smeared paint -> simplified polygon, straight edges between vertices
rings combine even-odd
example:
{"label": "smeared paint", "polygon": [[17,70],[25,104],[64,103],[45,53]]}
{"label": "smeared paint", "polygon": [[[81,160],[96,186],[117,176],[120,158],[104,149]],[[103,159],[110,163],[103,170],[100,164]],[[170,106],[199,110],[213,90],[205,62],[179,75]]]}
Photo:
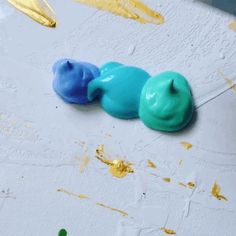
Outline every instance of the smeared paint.
{"label": "smeared paint", "polygon": [[124,211],[111,207],[106,205],[102,203],[98,203],[100,202],[96,203],[96,205],[100,206],[107,209],[117,212],[123,215],[124,216],[129,216],[127,215],[129,214]]}
{"label": "smeared paint", "polygon": [[179,182],[178,184],[183,187],[189,188],[192,189],[196,187],[196,184],[193,182],[189,182],[186,184],[182,182]]}
{"label": "smeared paint", "polygon": [[116,15],[135,20],[141,23],[145,24],[147,23],[160,24],[164,23],[164,18],[160,13],[156,12],[140,1],[138,0],[117,0],[113,1],[109,0],[75,0],[78,2],[92,6],[102,10],[110,12]]}
{"label": "smeared paint", "polygon": [[90,161],[90,160],[89,156],[86,156],[82,157],[77,157],[77,158],[79,161],[80,162],[79,167],[80,173],[83,173],[88,165]]}
{"label": "smeared paint", "polygon": [[56,21],[54,14],[54,12],[50,5],[48,4],[47,0],[8,0],[8,2],[12,4],[15,8],[19,10],[31,18],[35,21],[47,27],[56,27],[57,22]]}
{"label": "smeared paint", "polygon": [[125,160],[110,160],[106,158],[105,159],[104,150],[104,145],[99,145],[97,149],[96,150],[96,158],[105,164],[109,166],[109,171],[114,177],[121,178],[125,177],[128,173],[133,173],[134,171],[131,166],[132,166],[132,163],[124,161]]}
{"label": "smeared paint", "polygon": [[65,229],[61,229],[58,234],[58,236],[67,236],[67,231]]}
{"label": "smeared paint", "polygon": [[218,73],[222,76],[223,80],[224,78],[226,82],[231,89],[235,92],[236,92],[236,85],[234,81],[226,76],[222,71],[218,70]]}
{"label": "smeared paint", "polygon": [[70,196],[71,196],[81,199],[88,199],[90,198],[86,195],[82,194],[78,194],[71,192],[68,191],[64,189],[59,189],[56,191],[64,193]]}
{"label": "smeared paint", "polygon": [[218,199],[219,200],[223,200],[228,201],[228,200],[225,196],[221,195],[221,189],[219,185],[215,182],[213,186],[212,187],[211,192],[212,196]]}
{"label": "smeared paint", "polygon": [[163,177],[163,179],[162,177],[163,181],[167,182],[171,182],[171,178],[167,177]]}
{"label": "smeared paint", "polygon": [[183,147],[187,150],[188,150],[192,148],[192,144],[188,142],[187,142],[184,141],[180,142]]}
{"label": "smeared paint", "polygon": [[174,230],[163,227],[160,229],[165,233],[171,235],[175,235],[176,233]]}
{"label": "smeared paint", "polygon": [[157,168],[155,164],[150,160],[147,160],[147,166],[151,168]]}
{"label": "smeared paint", "polygon": [[234,21],[230,23],[229,26],[230,29],[236,32],[236,21]]}

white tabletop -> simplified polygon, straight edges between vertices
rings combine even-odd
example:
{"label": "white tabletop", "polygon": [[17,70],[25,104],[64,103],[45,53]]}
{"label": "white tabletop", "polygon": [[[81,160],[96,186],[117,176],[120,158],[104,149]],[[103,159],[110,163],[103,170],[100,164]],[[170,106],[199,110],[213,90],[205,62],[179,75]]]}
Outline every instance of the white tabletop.
{"label": "white tabletop", "polygon": [[[163,25],[143,24],[129,20],[70,1],[65,2],[52,0],[59,23],[57,29],[48,29],[36,23],[12,8],[4,1],[0,1],[0,169],[0,235],[9,236],[56,236],[61,228],[65,228],[70,236],[137,236],[157,236],[166,234],[159,228],[164,227],[175,231],[178,236],[234,236],[236,231],[236,190],[235,186],[236,174],[236,94],[226,82],[224,76],[232,80],[236,78],[236,33],[227,27],[234,17],[197,1],[171,0],[151,0],[145,2],[158,11],[162,13],[166,20]],[[119,120],[109,116],[97,105],[83,107],[66,104],[56,96],[51,87],[53,76],[50,69],[56,60],[65,57],[87,61],[100,65],[111,60],[144,68],[153,75],[166,70],[175,70],[185,75],[191,84],[198,109],[196,117],[191,125],[182,132],[171,134],[152,131],[144,126],[139,120],[127,121]],[[134,172],[121,179],[113,177],[108,171],[108,167],[95,158],[95,149],[100,144],[104,144],[106,152],[113,158],[123,158],[133,163]],[[219,184],[222,193],[229,201],[219,200],[211,195],[211,189],[215,181]],[[96,205],[97,202],[127,212],[129,216],[124,216],[118,212]],[[58,190],[63,189],[71,193],[88,195],[90,199],[82,199]],[[190,142],[194,147],[186,151],[180,143],[182,141]],[[178,184],[191,182],[196,183],[196,188],[190,189]],[[83,157],[88,157],[90,161],[84,170],[81,166]],[[156,169],[147,167],[147,158],[155,163]],[[169,184],[161,179],[168,176],[172,180]]]}

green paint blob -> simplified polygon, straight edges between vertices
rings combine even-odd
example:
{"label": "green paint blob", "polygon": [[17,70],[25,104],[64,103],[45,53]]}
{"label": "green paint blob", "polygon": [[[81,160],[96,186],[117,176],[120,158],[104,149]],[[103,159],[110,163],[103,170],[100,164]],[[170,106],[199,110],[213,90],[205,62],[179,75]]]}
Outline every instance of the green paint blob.
{"label": "green paint blob", "polygon": [[100,104],[105,111],[109,114],[115,117],[123,119],[128,119],[137,118],[139,115],[139,111],[140,95],[144,85],[150,77],[148,73],[140,68],[129,66],[123,65],[119,63],[115,62],[109,62],[104,65],[100,68],[101,76],[95,79],[89,83],[88,88],[88,99],[91,101],[96,98],[99,100]]}
{"label": "green paint blob", "polygon": [[61,229],[58,234],[58,236],[67,236],[67,231],[65,229]]}
{"label": "green paint blob", "polygon": [[156,130],[171,132],[180,130],[186,126],[191,120],[193,114],[194,108],[194,104],[192,95],[190,87],[187,81],[181,74],[174,72],[169,71],[160,74],[149,79],[144,86],[141,95],[139,111],[139,115],[144,124],[150,128]]}

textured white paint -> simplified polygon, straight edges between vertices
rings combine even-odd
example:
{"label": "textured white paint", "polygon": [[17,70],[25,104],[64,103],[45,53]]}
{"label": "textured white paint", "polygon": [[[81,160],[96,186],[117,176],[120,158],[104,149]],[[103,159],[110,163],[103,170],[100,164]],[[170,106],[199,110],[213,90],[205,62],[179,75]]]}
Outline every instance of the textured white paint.
{"label": "textured white paint", "polygon": [[[227,90],[227,84],[217,71],[221,69],[229,78],[236,79],[236,34],[227,27],[233,17],[196,1],[171,0],[159,1],[150,0],[145,2],[165,15],[166,23],[160,26],[152,25],[144,25],[69,1],[67,4],[55,0],[50,2],[55,8],[60,26],[55,30],[44,28],[16,11],[1,22],[0,69],[0,193],[0,235],[9,236],[28,236],[57,235],[60,228],[66,228],[69,236],[79,235],[84,236],[109,236],[113,235],[126,236],[155,236],[164,235],[160,227],[173,228],[180,236],[210,236],[214,235],[234,236],[236,229],[236,192],[235,188],[236,170],[236,127],[235,123],[236,107],[236,94],[231,90]],[[165,134],[148,130],[139,120],[125,121],[115,119],[107,115],[96,105],[81,107],[66,104],[55,95],[51,88],[52,76],[51,69],[53,62],[61,57],[70,57],[95,63],[100,65],[109,60],[116,60],[120,62],[142,67],[154,75],[165,70],[176,70],[184,74],[191,83],[198,107],[196,121],[187,129],[177,134]],[[108,153],[113,157],[121,156],[134,163],[135,172],[122,179],[112,178],[108,172],[107,167],[94,158],[95,146],[104,143]],[[85,156],[85,149],[77,143],[81,141],[85,142],[91,160],[86,170],[80,174],[78,157]],[[215,180],[222,186],[222,194],[228,198],[228,202],[219,201],[211,196],[210,191]],[[130,216],[125,218],[119,214],[95,205],[96,200],[128,212]],[[56,191],[58,188],[89,195],[92,200],[80,200]],[[198,187],[194,190],[179,186],[178,182],[196,181]],[[193,148],[187,151],[180,144],[181,140],[193,143]],[[151,160],[157,165],[157,169],[146,168],[146,159]],[[135,46],[135,51],[131,56],[127,52],[131,44]],[[161,177],[171,177],[172,183],[165,183]],[[183,159],[183,165],[177,164]]]}

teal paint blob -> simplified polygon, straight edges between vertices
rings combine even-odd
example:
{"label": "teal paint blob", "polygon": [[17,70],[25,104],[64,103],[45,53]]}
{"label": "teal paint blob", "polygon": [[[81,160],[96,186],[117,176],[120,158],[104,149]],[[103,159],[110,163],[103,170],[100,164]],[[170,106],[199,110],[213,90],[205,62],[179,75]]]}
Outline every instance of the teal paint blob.
{"label": "teal paint blob", "polygon": [[128,119],[137,118],[139,115],[139,110],[140,96],[144,85],[151,76],[145,71],[139,68],[131,66],[126,66],[116,62],[109,62],[104,65],[100,68],[101,76],[90,82],[88,86],[88,100],[92,101],[97,98],[99,101],[102,107],[106,112],[115,117],[123,119]]}
{"label": "teal paint blob", "polygon": [[67,236],[67,231],[65,229],[61,229],[58,234],[58,236]]}
{"label": "teal paint blob", "polygon": [[140,101],[139,115],[144,124],[150,128],[156,130],[171,132],[180,130],[186,126],[190,121],[192,117],[194,109],[194,104],[192,95],[190,87],[187,81],[181,74],[174,72],[169,71],[160,74],[149,79],[143,88]]}

